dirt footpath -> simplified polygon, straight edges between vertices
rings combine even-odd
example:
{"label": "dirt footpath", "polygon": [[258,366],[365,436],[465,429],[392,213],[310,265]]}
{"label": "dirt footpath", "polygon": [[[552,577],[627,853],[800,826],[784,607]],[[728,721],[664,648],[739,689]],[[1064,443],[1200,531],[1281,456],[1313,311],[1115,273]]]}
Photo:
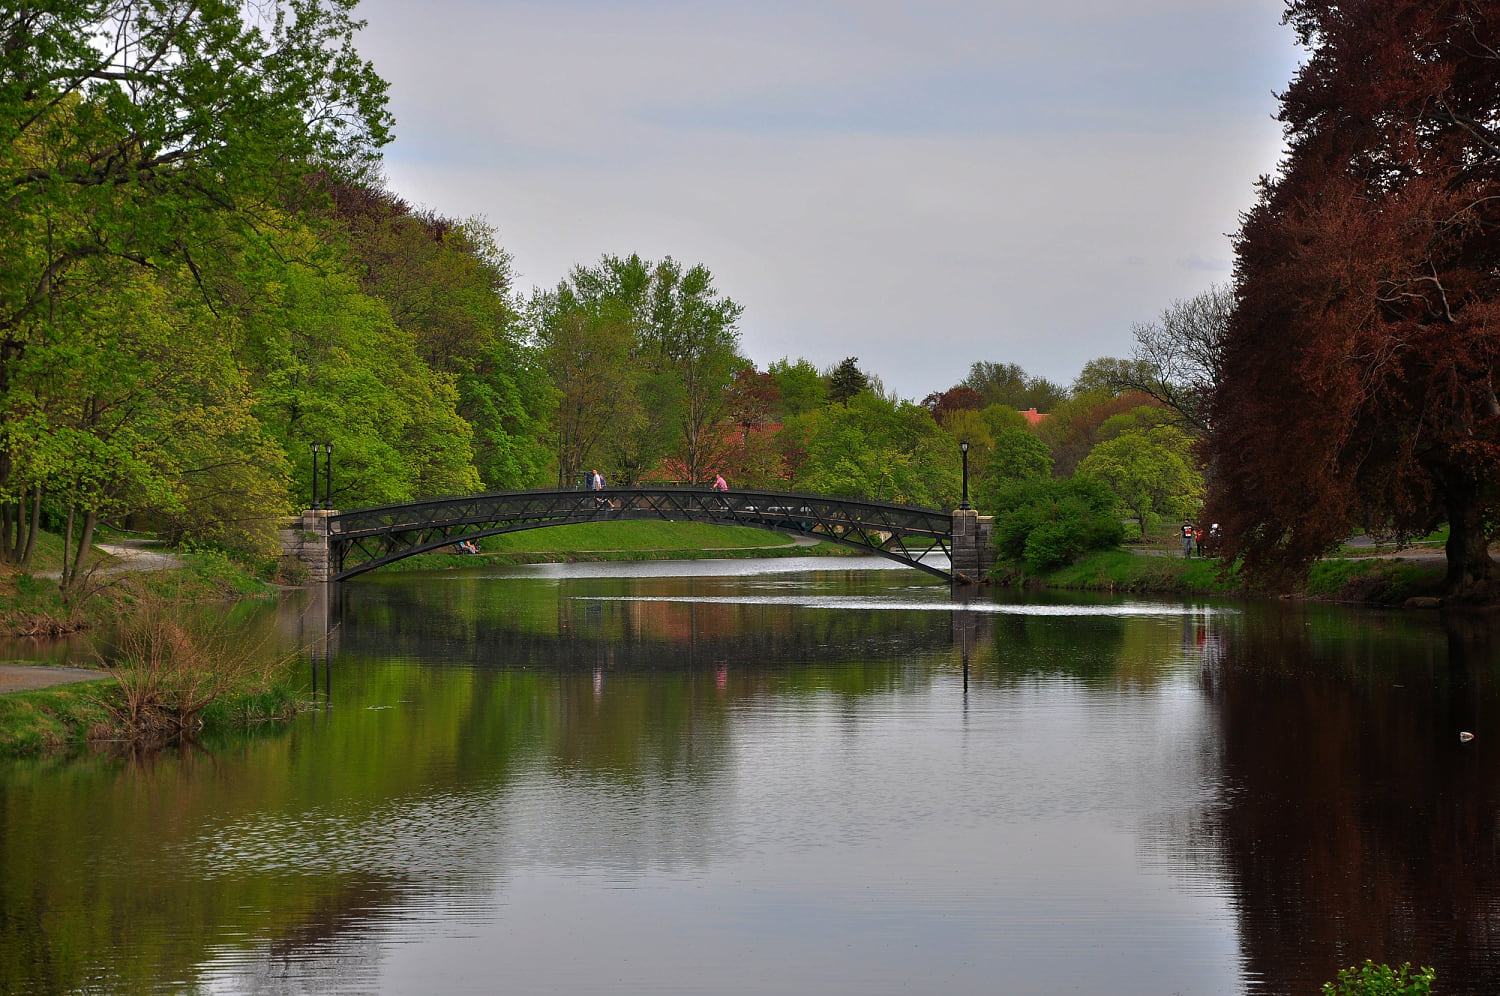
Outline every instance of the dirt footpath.
{"label": "dirt footpath", "polygon": [[0,694],[44,688],[61,684],[102,679],[109,677],[109,673],[101,670],[35,665],[0,664]]}

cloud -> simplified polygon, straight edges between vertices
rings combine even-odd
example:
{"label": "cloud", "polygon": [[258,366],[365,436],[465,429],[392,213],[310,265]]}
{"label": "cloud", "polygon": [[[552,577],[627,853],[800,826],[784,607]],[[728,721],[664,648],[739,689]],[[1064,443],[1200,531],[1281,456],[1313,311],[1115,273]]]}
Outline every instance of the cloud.
{"label": "cloud", "polygon": [[1129,325],[1227,275],[1228,241],[1258,175],[1273,168],[1281,145],[1269,91],[1286,83],[1293,55],[1276,0],[1018,3],[512,4],[374,2],[360,8],[370,23],[361,46],[391,82],[399,139],[388,152],[388,175],[401,195],[453,215],[486,214],[530,283],[553,284],[574,263],[627,251],[707,263],[724,289],[745,305],[744,348],[761,363],[789,353],[827,364],[852,354],[902,394],[917,397],[952,384],[978,359],[1007,360],[1066,383],[1090,357],[1127,352]]}

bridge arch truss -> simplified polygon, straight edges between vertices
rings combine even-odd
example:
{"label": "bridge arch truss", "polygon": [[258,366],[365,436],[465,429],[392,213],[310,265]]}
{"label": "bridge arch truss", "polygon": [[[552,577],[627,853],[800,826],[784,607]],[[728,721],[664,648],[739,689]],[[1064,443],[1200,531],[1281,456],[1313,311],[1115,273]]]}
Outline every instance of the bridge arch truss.
{"label": "bridge arch truss", "polygon": [[[602,491],[542,490],[491,493],[356,510],[328,517],[331,580],[345,580],[411,556],[436,550],[466,540],[531,529],[587,522],[619,520],[687,521],[751,527],[832,542],[893,560],[951,581],[953,516],[941,511],[892,503],[758,490],[715,491],[707,488],[635,488]],[[924,562],[941,553],[940,563]]]}

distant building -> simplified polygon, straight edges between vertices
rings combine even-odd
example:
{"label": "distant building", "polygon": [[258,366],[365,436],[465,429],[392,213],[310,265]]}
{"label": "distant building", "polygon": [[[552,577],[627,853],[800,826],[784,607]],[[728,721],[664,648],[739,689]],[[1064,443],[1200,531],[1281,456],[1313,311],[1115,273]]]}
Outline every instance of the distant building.
{"label": "distant building", "polygon": [[1043,421],[1051,416],[1045,413],[1039,413],[1035,407],[1019,412],[1026,420],[1029,426],[1034,429]]}

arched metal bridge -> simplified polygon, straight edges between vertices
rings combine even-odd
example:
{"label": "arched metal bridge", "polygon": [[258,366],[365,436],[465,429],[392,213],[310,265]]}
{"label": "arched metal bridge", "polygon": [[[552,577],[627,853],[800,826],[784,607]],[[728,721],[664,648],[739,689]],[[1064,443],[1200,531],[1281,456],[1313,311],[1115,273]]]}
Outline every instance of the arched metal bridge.
{"label": "arched metal bridge", "polygon": [[328,519],[331,580],[344,580],[413,555],[433,551],[461,541],[523,530],[585,522],[632,519],[701,522],[754,527],[833,542],[891,559],[951,581],[953,516],[942,511],[884,502],[756,490],[715,491],[707,488],[638,487],[602,491],[542,490],[492,493],[385,506],[334,514]]}

